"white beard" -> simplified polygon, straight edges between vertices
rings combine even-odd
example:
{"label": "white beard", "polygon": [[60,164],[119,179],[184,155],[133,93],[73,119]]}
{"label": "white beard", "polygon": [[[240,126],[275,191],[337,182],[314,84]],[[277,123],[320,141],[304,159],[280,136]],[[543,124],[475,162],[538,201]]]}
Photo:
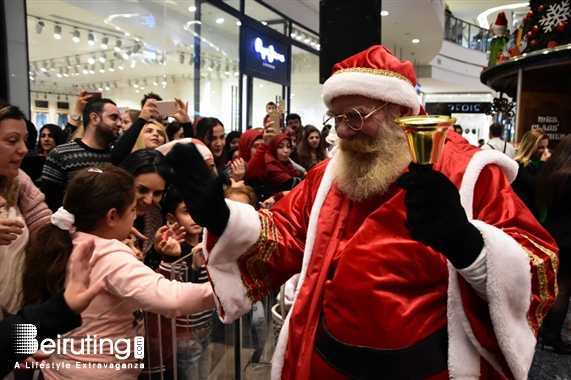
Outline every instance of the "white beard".
{"label": "white beard", "polygon": [[[335,181],[340,191],[352,201],[359,202],[375,196],[384,194],[392,184],[404,170],[411,161],[410,153],[404,132],[394,123],[383,122],[380,127],[376,138],[343,139],[339,138],[337,142],[338,151],[333,166]],[[387,121],[395,118],[387,117]]]}

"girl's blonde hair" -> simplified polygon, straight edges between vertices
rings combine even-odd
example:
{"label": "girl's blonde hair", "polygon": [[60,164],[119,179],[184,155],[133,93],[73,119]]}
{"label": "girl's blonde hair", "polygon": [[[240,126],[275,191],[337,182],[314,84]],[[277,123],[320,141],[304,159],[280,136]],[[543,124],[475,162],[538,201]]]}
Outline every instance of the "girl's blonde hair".
{"label": "girl's blonde hair", "polygon": [[531,158],[538,148],[541,141],[548,138],[546,134],[543,130],[538,129],[534,129],[525,133],[522,138],[518,147],[517,153],[514,160],[520,163],[526,168],[529,164]]}
{"label": "girl's blonde hair", "polygon": [[159,127],[159,133],[163,136],[164,140],[164,144],[168,143],[169,141],[166,131],[164,127],[161,123],[158,122],[153,120],[149,120],[145,125],[141,131],[137,140],[131,152],[131,153],[137,151],[137,150],[146,149],[145,144],[144,146],[143,136],[145,132],[145,129],[148,124],[153,124]]}

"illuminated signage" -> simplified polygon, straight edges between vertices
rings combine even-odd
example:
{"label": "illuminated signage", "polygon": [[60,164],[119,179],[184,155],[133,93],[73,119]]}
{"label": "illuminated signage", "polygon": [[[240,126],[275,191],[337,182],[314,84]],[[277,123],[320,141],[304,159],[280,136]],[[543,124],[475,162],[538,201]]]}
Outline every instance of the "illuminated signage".
{"label": "illuminated signage", "polygon": [[[446,104],[452,113],[468,113],[472,114],[486,113],[486,110],[489,108],[490,104],[489,102],[485,102],[481,103],[477,102],[446,102],[443,104]],[[426,103],[425,106],[426,112],[429,114],[434,114],[438,113],[437,108],[440,103]]]}
{"label": "illuminated signage", "polygon": [[289,46],[263,33],[245,26],[243,35],[244,41],[244,51],[245,65],[244,69],[247,74],[274,81],[280,83],[288,82],[288,74],[290,57]]}

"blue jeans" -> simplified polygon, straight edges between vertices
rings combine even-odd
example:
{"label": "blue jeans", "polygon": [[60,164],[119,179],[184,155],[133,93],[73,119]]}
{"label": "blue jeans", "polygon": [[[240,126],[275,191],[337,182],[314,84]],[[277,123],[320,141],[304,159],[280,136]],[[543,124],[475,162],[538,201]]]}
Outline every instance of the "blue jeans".
{"label": "blue jeans", "polygon": [[205,336],[192,340],[177,340],[177,375],[179,380],[206,380],[210,372],[211,362],[211,346],[210,348],[211,328]]}

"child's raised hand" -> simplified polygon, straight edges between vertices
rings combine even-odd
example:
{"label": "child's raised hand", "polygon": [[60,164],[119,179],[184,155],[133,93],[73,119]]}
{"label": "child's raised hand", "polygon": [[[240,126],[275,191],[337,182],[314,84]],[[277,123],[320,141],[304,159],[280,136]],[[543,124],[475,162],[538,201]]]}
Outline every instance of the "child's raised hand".
{"label": "child's raised hand", "polygon": [[158,229],[155,235],[154,241],[154,245],[155,251],[161,254],[172,256],[179,256],[181,252],[179,244],[183,242],[186,233],[183,226],[182,228],[177,222],[172,225],[168,226],[163,226]]}
{"label": "child's raised hand", "polygon": [[199,272],[200,268],[204,265],[205,258],[204,257],[203,246],[202,242],[201,242],[194,247],[191,252],[193,255],[192,265],[192,269]]}
{"label": "child's raised hand", "polygon": [[242,158],[238,158],[234,160],[233,160],[231,164],[232,179],[237,182],[241,181],[244,177],[246,171],[245,167],[245,163],[243,159]]}
{"label": "child's raised hand", "polygon": [[181,247],[179,242],[172,237],[170,235],[166,240],[162,240],[159,244],[160,244],[162,253],[167,256],[172,256],[176,257],[180,256],[181,252]]}

